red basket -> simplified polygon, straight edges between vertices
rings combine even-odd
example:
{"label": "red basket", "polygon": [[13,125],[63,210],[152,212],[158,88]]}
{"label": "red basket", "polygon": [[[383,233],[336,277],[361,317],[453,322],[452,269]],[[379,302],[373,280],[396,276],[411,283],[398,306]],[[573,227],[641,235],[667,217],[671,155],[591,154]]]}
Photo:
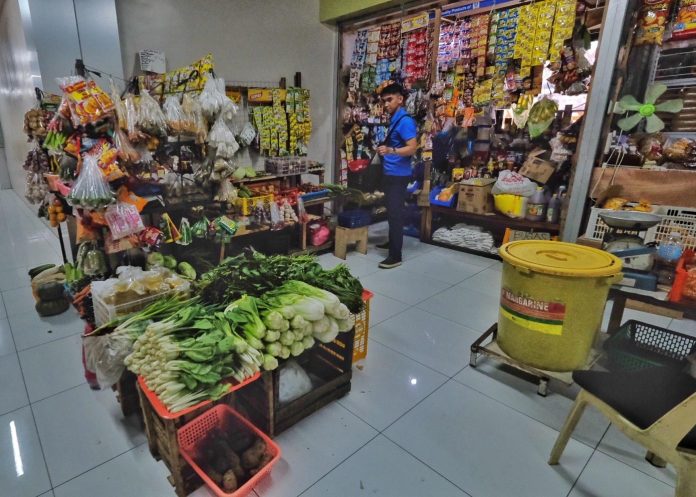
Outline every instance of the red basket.
{"label": "red basket", "polygon": [[686,268],[686,264],[696,257],[696,256],[693,250],[685,250],[680,259],[675,270],[675,278],[669,296],[670,301],[678,303],[687,297],[683,295],[684,288],[686,284],[688,276]]}
{"label": "red basket", "polygon": [[[175,412],[171,412],[159,398],[156,393],[149,389],[143,377],[138,375],[138,383],[143,393],[148,399],[158,416],[164,419],[175,419],[185,415],[213,402],[212,400],[206,400],[180,411]],[[229,389],[226,394],[239,389],[248,384],[256,380],[260,377],[261,373],[257,372],[256,374],[246,379],[242,383],[237,383],[232,380],[223,380],[229,383]]]}
{"label": "red basket", "polygon": [[[272,466],[281,458],[281,449],[268,436],[226,404],[220,404],[202,414],[185,425],[177,431],[180,452],[183,457],[203,480],[215,495],[222,497],[243,497],[251,493],[253,488],[257,486],[260,480],[270,473]],[[223,490],[200,468],[195,459],[198,454],[198,444],[203,441],[211,430],[217,428],[224,430],[228,429],[231,423],[242,425],[264,441],[272,457],[271,461],[260,471],[232,493],[228,493]]]}

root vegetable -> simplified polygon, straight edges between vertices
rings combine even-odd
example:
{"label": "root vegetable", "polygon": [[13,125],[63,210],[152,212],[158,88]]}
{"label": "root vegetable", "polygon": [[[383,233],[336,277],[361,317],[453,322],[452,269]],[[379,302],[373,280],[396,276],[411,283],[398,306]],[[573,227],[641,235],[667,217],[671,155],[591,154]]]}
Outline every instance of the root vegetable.
{"label": "root vegetable", "polygon": [[222,481],[222,486],[225,491],[230,492],[234,491],[238,488],[238,484],[237,477],[234,471],[230,469],[224,473]]}
{"label": "root vegetable", "polygon": [[265,442],[261,439],[257,439],[252,447],[248,449],[242,454],[241,461],[243,468],[249,469],[258,468],[266,451],[266,446]]}

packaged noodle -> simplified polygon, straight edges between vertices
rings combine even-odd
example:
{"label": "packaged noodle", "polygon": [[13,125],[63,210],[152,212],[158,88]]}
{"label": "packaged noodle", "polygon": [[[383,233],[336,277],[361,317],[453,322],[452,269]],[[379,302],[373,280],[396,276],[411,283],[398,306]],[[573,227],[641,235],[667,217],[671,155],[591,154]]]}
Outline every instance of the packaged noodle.
{"label": "packaged noodle", "polygon": [[696,37],[696,0],[680,0],[679,4],[679,8],[672,32],[672,39],[687,39]]}
{"label": "packaged noodle", "polygon": [[668,20],[671,0],[643,0],[642,6],[639,16],[639,22],[634,41],[634,46],[649,45],[657,45],[661,47],[666,24]]}

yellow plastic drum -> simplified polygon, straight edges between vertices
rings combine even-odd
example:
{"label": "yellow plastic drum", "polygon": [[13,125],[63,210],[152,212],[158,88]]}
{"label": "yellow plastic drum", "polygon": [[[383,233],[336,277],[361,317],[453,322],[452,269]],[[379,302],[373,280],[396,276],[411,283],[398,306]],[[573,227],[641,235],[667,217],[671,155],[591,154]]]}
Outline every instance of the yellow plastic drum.
{"label": "yellow plastic drum", "polygon": [[498,332],[498,344],[510,357],[536,368],[553,371],[569,371],[578,369],[585,365],[603,316],[603,312],[610,286],[621,278],[621,260],[606,251],[569,243],[548,241],[517,241],[502,246],[499,252],[504,261]]}

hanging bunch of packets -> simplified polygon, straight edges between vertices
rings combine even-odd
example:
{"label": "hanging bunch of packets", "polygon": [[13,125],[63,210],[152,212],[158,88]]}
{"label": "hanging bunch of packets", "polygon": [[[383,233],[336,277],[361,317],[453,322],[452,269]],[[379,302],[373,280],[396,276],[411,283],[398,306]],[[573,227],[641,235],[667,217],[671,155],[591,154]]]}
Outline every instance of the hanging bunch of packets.
{"label": "hanging bunch of packets", "polygon": [[380,28],[376,27],[368,30],[367,37],[367,44],[365,60],[360,80],[360,90],[366,92],[372,92],[376,87],[376,68],[378,56],[380,39]]}
{"label": "hanging bunch of packets", "polygon": [[290,154],[303,155],[307,154],[308,145],[311,137],[312,127],[312,123],[309,104],[310,96],[309,90],[305,89],[292,87],[287,90],[286,99],[286,110],[288,117],[290,127],[289,142],[289,148]]}
{"label": "hanging bunch of packets", "polygon": [[272,152],[278,156],[284,156],[288,155],[288,144],[289,140],[288,127],[288,117],[282,103],[280,88],[273,88],[272,93],[273,122],[272,126],[276,133],[271,132],[271,138]]}
{"label": "hanging bunch of packets", "polygon": [[556,61],[560,59],[564,45],[564,41],[572,37],[575,20],[576,6],[576,0],[556,0],[555,17],[549,57],[551,61]]}
{"label": "hanging bunch of packets", "polygon": [[368,29],[357,31],[355,44],[351,59],[349,85],[349,90],[357,90],[359,89],[361,73],[366,62],[368,41]]}
{"label": "hanging bunch of packets", "polygon": [[521,68],[529,68],[533,66],[544,64],[548,58],[549,48],[554,22],[554,17],[556,6],[556,0],[546,0],[520,7],[517,33],[514,53],[515,57],[521,59]]}

